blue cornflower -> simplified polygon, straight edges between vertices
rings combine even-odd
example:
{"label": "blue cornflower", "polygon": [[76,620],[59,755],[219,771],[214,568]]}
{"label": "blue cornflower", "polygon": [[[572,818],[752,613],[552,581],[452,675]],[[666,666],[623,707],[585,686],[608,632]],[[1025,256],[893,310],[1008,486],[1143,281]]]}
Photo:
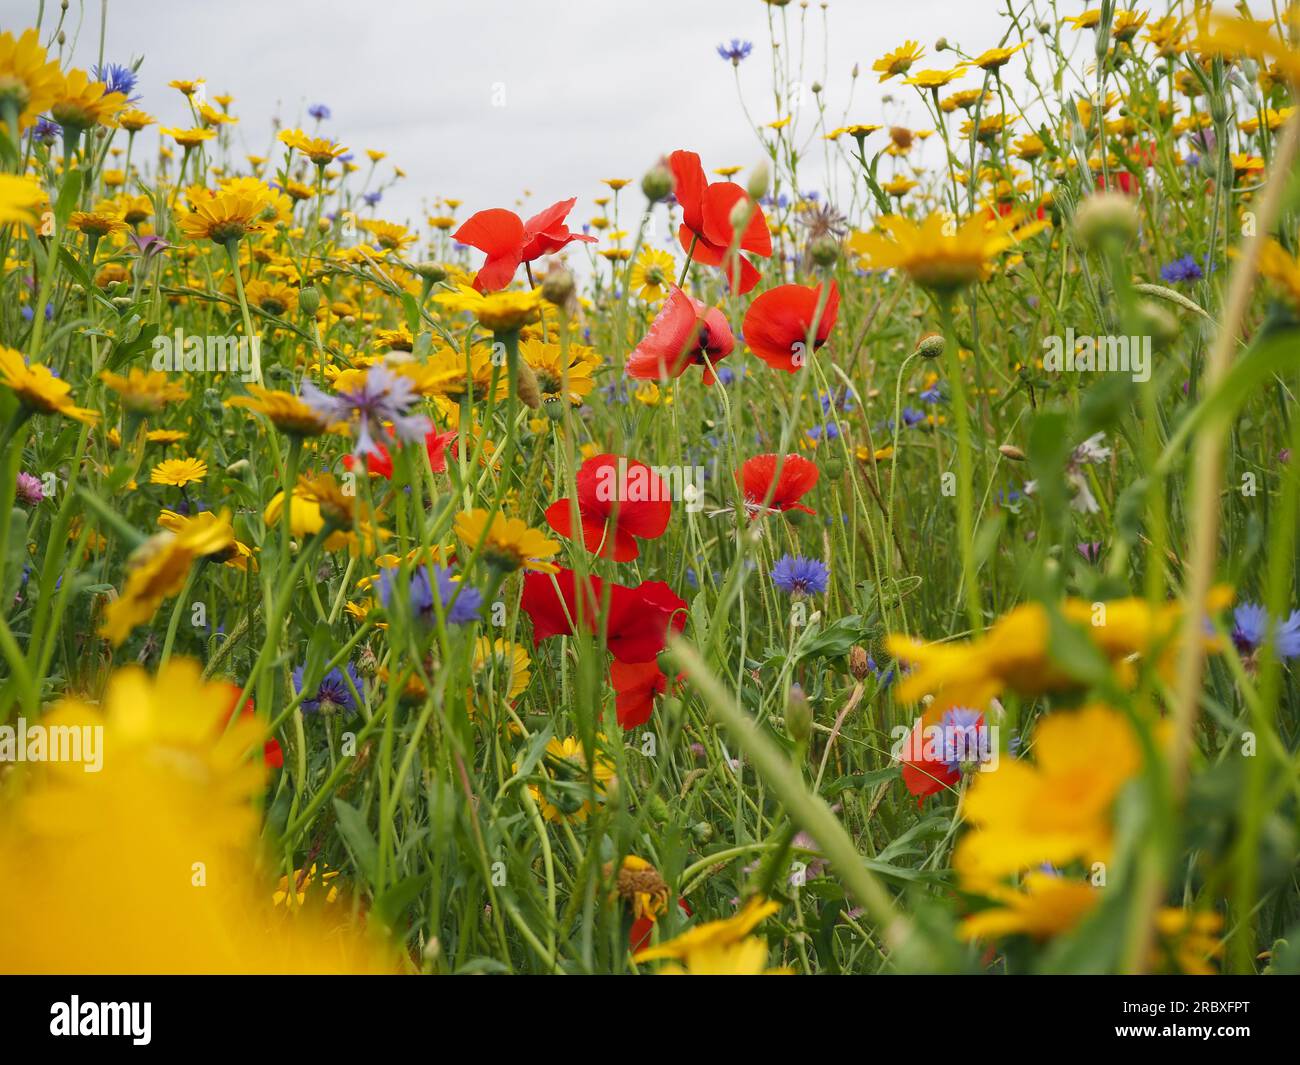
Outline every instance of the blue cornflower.
{"label": "blue cornflower", "polygon": [[[422,623],[431,625],[435,622],[434,594],[435,588],[448,624],[465,624],[478,619],[483,602],[481,593],[474,587],[455,580],[449,568],[421,566],[411,573],[409,588],[409,601],[413,616]],[[397,570],[389,568],[384,570],[380,577],[380,598],[387,609],[393,598]]]}
{"label": "blue cornflower", "polygon": [[838,425],[832,422],[827,424],[824,428],[820,425],[814,426],[806,431],[806,436],[813,440],[818,440],[825,436],[825,438],[831,440],[836,439],[840,436]]}
{"label": "blue cornflower", "polygon": [[[1266,642],[1269,619],[1266,609],[1258,603],[1244,602],[1235,608],[1233,616],[1234,624],[1232,639],[1239,653],[1244,656],[1256,652]],[[1275,634],[1275,648],[1279,659],[1288,659],[1300,656],[1300,611],[1293,611],[1285,621],[1277,623]]]}
{"label": "blue cornflower", "polygon": [[62,135],[62,128],[52,120],[46,117],[41,117],[37,122],[33,130],[33,136],[37,141],[46,145],[52,145],[58,141]]}
{"label": "blue cornflower", "polygon": [[303,383],[302,400],[325,421],[349,422],[356,418],[356,442],[354,456],[380,455],[377,440],[384,438],[383,422],[391,422],[397,439],[407,443],[422,442],[434,426],[425,415],[410,412],[419,399],[409,379],[395,374],[383,365],[373,365],[367,372],[366,377],[358,388],[337,394],[326,394],[309,382]]}
{"label": "blue cornflower", "polygon": [[322,103],[317,103],[310,106],[307,111],[308,115],[317,121],[327,120],[331,118],[331,111],[329,107]]}
{"label": "blue cornflower", "polygon": [[137,85],[138,77],[135,70],[127,66],[111,63],[102,66],[96,65],[91,68],[91,76],[94,81],[104,83],[107,93],[121,93],[128,98],[129,103],[135,103],[140,97],[132,95]]}
{"label": "blue cornflower", "polygon": [[1202,279],[1204,275],[1201,267],[1190,253],[1163,265],[1160,271],[1161,279],[1169,283],[1179,283],[1196,281]]}
{"label": "blue cornflower", "polygon": [[928,404],[936,404],[944,401],[944,396],[940,384],[936,383],[921,391],[918,396],[920,400]]}
{"label": "blue cornflower", "polygon": [[819,560],[786,554],[776,562],[771,571],[771,579],[777,588],[791,595],[815,595],[826,591],[829,579],[829,568]]}
{"label": "blue cornflower", "polygon": [[990,737],[987,729],[982,723],[982,712],[973,709],[954,707],[945,711],[941,719],[943,742],[943,759],[948,769],[956,769],[964,762],[986,761],[990,754],[989,745]]}
{"label": "blue cornflower", "polygon": [[367,206],[372,207],[376,207],[382,198],[382,191],[376,190],[363,195],[363,199]]}
{"label": "blue cornflower", "polygon": [[902,421],[904,426],[909,428],[917,424],[926,420],[927,415],[922,411],[908,407],[903,409],[902,414]]}
{"label": "blue cornflower", "polygon": [[[302,701],[301,706],[304,712],[329,715],[341,710],[350,713],[357,709],[357,700],[353,693],[354,687],[359,694],[362,684],[353,665],[348,663],[345,670],[335,666],[321,680],[313,693]],[[293,672],[295,690],[302,690],[304,667],[299,665]],[[347,683],[350,678],[352,687]]]}
{"label": "blue cornflower", "polygon": [[740,62],[751,54],[753,46],[750,41],[742,41],[737,38],[732,38],[729,44],[721,44],[716,47],[717,54],[725,60],[731,61],[734,66],[738,66]]}

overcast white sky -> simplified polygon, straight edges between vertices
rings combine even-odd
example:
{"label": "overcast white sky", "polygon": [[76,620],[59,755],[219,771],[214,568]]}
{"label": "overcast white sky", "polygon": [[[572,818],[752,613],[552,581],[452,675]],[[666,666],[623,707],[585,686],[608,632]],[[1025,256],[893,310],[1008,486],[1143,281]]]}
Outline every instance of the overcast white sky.
{"label": "overcast white sky", "polygon": [[[189,124],[183,98],[166,84],[176,78],[207,78],[209,94],[231,92],[245,150],[264,155],[272,138],[271,118],[310,129],[306,106],[325,102],[334,114],[320,129],[356,150],[382,149],[409,177],[384,197],[380,217],[422,224],[426,201],[441,195],[464,200],[461,215],[486,206],[515,206],[526,188],[533,193],[523,213],[571,195],[580,197],[575,223],[591,217],[602,177],[638,178],[659,155],[680,147],[700,151],[707,169],[732,164],[750,166],[762,157],[738,101],[732,65],[715,53],[715,46],[734,37],[754,42],[754,53],[739,66],[741,88],[756,123],[773,120],[766,3],[759,0],[163,0],[109,0],[105,59],[125,63],[142,54],[140,105],[168,125]],[[826,98],[836,125],[846,103],[853,63],[862,65],[850,121],[929,123],[908,87],[877,84],[871,61],[911,37],[930,48],[941,33],[973,54],[999,43],[1006,0],[830,0]],[[70,37],[81,19],[73,60],[88,67],[99,55],[100,0],[72,0],[67,22]],[[822,78],[822,6],[814,0],[805,12],[809,28],[805,81]],[[0,25],[13,31],[33,23],[36,0],[0,0]],[[1084,0],[1059,0],[1062,15],[1086,8]],[[918,66],[951,66],[952,55],[930,56]],[[822,184],[820,167],[810,164],[805,189]],[[906,104],[884,108],[881,94],[890,91]],[[793,27],[800,17],[799,1],[784,9]],[[46,30],[58,8],[57,0],[46,0]],[[640,208],[640,192],[630,190],[629,216]]]}

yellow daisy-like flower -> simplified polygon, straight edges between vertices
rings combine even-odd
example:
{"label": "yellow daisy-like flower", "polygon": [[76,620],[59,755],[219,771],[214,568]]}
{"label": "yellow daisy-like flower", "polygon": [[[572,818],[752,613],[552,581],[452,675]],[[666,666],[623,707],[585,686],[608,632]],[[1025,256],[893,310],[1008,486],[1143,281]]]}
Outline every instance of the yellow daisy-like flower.
{"label": "yellow daisy-like flower", "polygon": [[156,119],[151,115],[139,109],[129,108],[118,114],[118,125],[130,133],[135,133],[155,123]]}
{"label": "yellow daisy-like flower", "polygon": [[198,558],[210,555],[221,555],[232,547],[235,538],[227,516],[224,520],[208,513],[205,520],[187,524],[177,531],[166,530],[156,534],[134,551],[128,560],[127,580],[120,594],[107,605],[99,632],[115,646],[120,645],[135,627],[150,621],[165,598],[177,595],[182,589],[192,564]]}
{"label": "yellow daisy-like flower", "polygon": [[245,296],[250,305],[256,306],[267,313],[278,317],[282,317],[296,310],[298,303],[298,290],[292,286],[281,282],[265,280],[261,278],[255,278],[245,283]]}
{"label": "yellow daisy-like flower", "polygon": [[668,885],[653,864],[637,856],[628,854],[624,857],[616,874],[611,863],[606,863],[604,870],[605,877],[614,881],[615,895],[628,906],[634,918],[654,921],[667,911],[669,900]]}
{"label": "yellow daisy-like flower", "polygon": [[973,64],[985,70],[996,70],[1003,66],[1018,52],[1028,47],[1029,42],[1025,41],[1010,48],[1002,47],[996,47],[988,50],[972,60]]}
{"label": "yellow daisy-like flower", "polygon": [[603,179],[602,183],[606,185],[612,190],[617,192],[631,183],[630,179],[614,178],[616,179]]}
{"label": "yellow daisy-like flower", "polygon": [[574,343],[568,345],[567,360],[562,346],[556,342],[545,342],[536,338],[527,338],[520,342],[520,353],[523,360],[535,373],[542,400],[559,399],[564,394],[574,406],[579,406],[595,387],[594,374],[602,360],[594,348]]}
{"label": "yellow daisy-like flower", "polygon": [[[58,61],[48,60],[36,29],[27,29],[18,37],[7,31],[0,34],[0,124],[6,124],[8,113],[16,113],[19,133],[34,124],[40,115],[49,109],[58,96],[63,80]],[[15,140],[17,134],[11,131]]]}
{"label": "yellow daisy-like flower", "polygon": [[[472,345],[468,358],[463,351],[447,347],[439,347],[424,361],[403,361],[392,367],[395,372],[411,381],[415,391],[421,395],[457,398],[468,393],[476,402],[492,398],[499,401],[509,395],[509,379],[503,362],[494,359],[493,349],[483,344]],[[341,390],[344,386],[335,381],[335,388]]]}
{"label": "yellow daisy-like flower", "polygon": [[162,127],[159,132],[171,136],[182,148],[193,149],[206,141],[214,139],[217,135],[215,130],[198,127],[191,129],[186,129]]}
{"label": "yellow daisy-like flower", "polygon": [[713,171],[715,175],[726,178],[732,177],[741,171],[743,167],[736,165],[717,168]]}
{"label": "yellow daisy-like flower", "polygon": [[32,177],[26,175],[20,176],[0,174],[0,225],[11,223],[33,226],[38,222],[40,208],[47,202],[48,197],[37,181]]}
{"label": "yellow daisy-like flower", "polygon": [[299,129],[281,130],[277,138],[292,149],[300,151],[318,166],[326,166],[348,151],[347,147],[336,143],[326,138],[313,138]]}
{"label": "yellow daisy-like flower", "polygon": [[947,216],[935,213],[929,216],[921,225],[901,216],[886,216],[879,221],[882,232],[856,233],[849,239],[849,247],[864,258],[865,264],[876,269],[900,268],[921,286],[940,292],[950,292],[988,278],[991,274],[995,257],[1016,243],[1048,227],[1046,221],[1034,222],[1016,231],[1014,215],[991,222],[982,217],[972,217],[959,226],[953,226]]}
{"label": "yellow daisy-like flower", "polygon": [[531,679],[531,659],[526,646],[501,639],[482,636],[475,640],[472,664],[474,690],[467,693],[467,706],[472,714],[477,711],[477,698],[494,693],[508,702],[513,701],[527,689]]}
{"label": "yellow daisy-like flower", "polygon": [[1214,975],[1216,970],[1211,960],[1223,954],[1224,942],[1220,934],[1223,927],[1223,915],[1208,910],[1195,912],[1179,907],[1169,907],[1159,911],[1156,916],[1156,928],[1161,938],[1153,967],[1163,971],[1173,971],[1191,975]]}
{"label": "yellow daisy-like flower", "polygon": [[675,261],[672,255],[663,250],[647,247],[641,251],[631,269],[629,283],[640,299],[653,303],[663,299],[673,283],[675,275]]}
{"label": "yellow daisy-like flower", "polygon": [[918,186],[916,181],[903,175],[899,175],[889,181],[882,183],[881,188],[888,195],[901,198]]}
{"label": "yellow daisy-like flower", "polygon": [[330,425],[298,396],[288,392],[269,389],[256,384],[248,384],[248,389],[252,396],[236,396],[226,402],[228,406],[245,408],[266,416],[278,430],[292,436],[305,437],[319,436],[329,430]]}
{"label": "yellow daisy-like flower", "polygon": [[77,407],[72,401],[70,386],[41,364],[27,365],[21,353],[13,349],[0,345],[0,383],[14,393],[21,404],[31,412],[45,414],[59,414],[88,424],[98,420],[100,414],[93,410]]}
{"label": "yellow daisy-like flower", "polygon": [[455,293],[447,293],[434,298],[452,311],[464,311],[473,315],[481,325],[496,332],[511,332],[537,320],[540,314],[541,288],[524,291],[503,291],[484,294],[478,292],[468,285],[459,285]]}
{"label": "yellow daisy-like flower", "polygon": [[208,471],[207,465],[203,460],[194,458],[166,459],[151,470],[150,483],[178,487],[201,481],[205,478]]}
{"label": "yellow daisy-like flower", "polygon": [[379,246],[383,249],[400,253],[409,245],[415,243],[418,239],[417,235],[409,231],[405,226],[380,220],[369,220],[361,223],[359,228],[372,235]]}
{"label": "yellow daisy-like flower", "polygon": [[120,198],[120,206],[123,220],[130,226],[134,227],[145,221],[153,215],[154,207],[151,199],[145,195],[124,194]]}
{"label": "yellow daisy-like flower", "polygon": [[266,232],[271,226],[262,216],[269,202],[269,196],[250,186],[220,190],[210,197],[191,201],[191,210],[179,214],[176,219],[177,226],[188,239],[196,241],[206,239],[220,245],[243,239],[247,235]]}
{"label": "yellow daisy-like flower", "polygon": [[1124,713],[1096,705],[1075,712],[1057,711],[1042,718],[1034,730],[1034,764],[1022,759],[1004,759],[995,772],[977,774],[962,802],[962,816],[973,828],[957,845],[952,864],[967,887],[979,891],[1000,879],[1046,863],[1063,865],[1077,860],[1087,862],[1109,860],[1112,832],[1111,808],[1122,787],[1140,771],[1142,761],[1137,736]]}
{"label": "yellow daisy-like flower", "polygon": [[204,84],[206,79],[201,78],[190,80],[179,79],[170,81],[167,85],[177,90],[187,97],[190,97],[199,91],[199,87]]}
{"label": "yellow daisy-like flower", "polygon": [[686,975],[757,975],[766,971],[768,948],[764,941],[750,934],[764,919],[777,911],[779,905],[754,895],[730,918],[703,923],[662,944],[639,951],[633,958],[638,963],[660,959],[671,959],[685,964],[666,967],[660,970],[661,974]]}
{"label": "yellow daisy-like flower", "polygon": [[565,821],[585,822],[594,808],[588,793],[593,791],[597,801],[602,799],[609,783],[615,776],[614,765],[598,752],[589,774],[588,763],[581,741],[575,735],[562,739],[554,736],[548,743],[540,765],[550,783],[545,789],[535,784],[528,785],[529,791],[538,805],[545,820],[555,822]]}
{"label": "yellow daisy-like flower", "polygon": [[214,108],[207,104],[201,104],[198,109],[200,121],[205,128],[217,128],[224,125],[236,124],[239,120],[225,112]]}
{"label": "yellow daisy-like flower", "polygon": [[160,429],[156,430],[149,430],[146,434],[146,440],[150,443],[157,443],[165,446],[177,443],[187,438],[188,434],[183,431],[168,429]]}
{"label": "yellow daisy-like flower", "polygon": [[111,205],[106,205],[102,208],[98,208],[94,211],[75,211],[69,217],[68,226],[97,239],[113,233],[125,231],[128,227],[118,210]]}
{"label": "yellow daisy-like flower", "polygon": [[189,396],[181,382],[171,381],[166,373],[159,371],[146,371],[138,367],[132,367],[126,377],[110,371],[103,371],[100,376],[107,387],[121,396],[123,405],[128,410],[141,413],[158,413],[169,403],[180,402]]}
{"label": "yellow daisy-like flower", "polygon": [[916,41],[906,41],[903,46],[885,54],[872,65],[872,70],[880,74],[879,81],[882,83],[898,75],[907,73],[912,65],[924,56],[924,50]]}
{"label": "yellow daisy-like flower", "polygon": [[1148,16],[1146,12],[1137,12],[1126,10],[1116,10],[1111,27],[1111,35],[1114,40],[1121,43],[1128,43],[1134,38],[1144,25]]}
{"label": "yellow daisy-like flower", "polygon": [[1150,22],[1145,29],[1145,37],[1156,49],[1161,58],[1175,58],[1185,46],[1184,38],[1187,28],[1187,19],[1171,15]]}
{"label": "yellow daisy-like flower", "polygon": [[164,508],[158,516],[159,527],[179,535],[182,541],[195,545],[196,557],[212,557],[216,561],[245,571],[252,556],[252,549],[235,538],[229,510],[224,509],[218,514],[208,511],[201,511],[192,517],[188,517]]}
{"label": "yellow daisy-like flower", "polygon": [[455,534],[468,549],[475,550],[482,544],[483,558],[491,565],[505,571],[513,571],[520,568],[545,573],[557,573],[559,568],[547,561],[559,552],[561,545],[541,531],[533,528],[519,518],[507,518],[498,511],[490,514],[486,510],[477,508],[457,514],[454,525]]}
{"label": "yellow daisy-like flower", "polygon": [[413,352],[414,340],[409,330],[404,325],[394,329],[374,329],[374,339],[378,347],[384,350],[404,352]]}
{"label": "yellow daisy-like flower", "polygon": [[1089,9],[1076,16],[1068,16],[1062,19],[1062,23],[1067,23],[1076,29],[1094,28],[1099,25],[1102,11],[1098,9]]}
{"label": "yellow daisy-like flower", "polygon": [[965,75],[968,68],[966,65],[960,65],[949,70],[925,70],[909,78],[904,79],[903,84],[912,85],[920,88],[933,90],[947,85]]}
{"label": "yellow daisy-like flower", "polygon": [[1015,143],[1012,152],[1017,157],[1027,162],[1034,160],[1046,152],[1046,145],[1037,134],[1026,134],[1018,139]]}
{"label": "yellow daisy-like flower", "polygon": [[1270,237],[1265,242],[1261,250],[1258,269],[1260,274],[1279,288],[1285,297],[1298,312],[1300,312],[1300,263],[1294,258],[1274,239]]}
{"label": "yellow daisy-like flower", "polygon": [[1038,871],[1025,873],[1019,890],[1001,885],[990,885],[981,893],[1000,905],[974,913],[962,921],[958,933],[961,939],[995,939],[1016,934],[1028,935],[1038,940],[1044,940],[1071,930],[1093,910],[1100,900],[1101,892],[1086,882]]}
{"label": "yellow daisy-like flower", "polygon": [[126,106],[127,98],[122,92],[108,92],[105,83],[91,81],[86,72],[81,70],[73,70],[66,75],[49,110],[54,121],[65,128],[82,131],[98,125],[112,125],[117,114]]}

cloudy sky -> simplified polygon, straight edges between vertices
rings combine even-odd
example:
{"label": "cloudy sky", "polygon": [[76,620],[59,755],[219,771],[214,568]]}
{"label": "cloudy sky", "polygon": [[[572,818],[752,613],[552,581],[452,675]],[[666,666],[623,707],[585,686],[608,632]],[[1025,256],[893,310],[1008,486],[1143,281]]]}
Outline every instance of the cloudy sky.
{"label": "cloudy sky", "polygon": [[[312,128],[305,109],[319,101],[333,113],[320,129],[360,153],[369,148],[389,151],[381,176],[395,163],[406,171],[407,179],[385,192],[379,215],[419,225],[437,195],[462,199],[467,210],[514,205],[529,191],[524,213],[573,194],[580,197],[575,222],[591,217],[602,177],[638,178],[660,154],[685,146],[701,152],[706,168],[753,164],[762,156],[741,104],[735,78],[755,123],[778,119],[772,97],[767,4],[757,0],[109,0],[104,58],[121,63],[142,56],[140,105],[168,125],[190,125],[183,98],[166,84],[174,78],[206,78],[209,94],[232,93],[240,152],[268,153],[274,121]],[[1007,0],[831,0],[802,9],[796,0],[785,11],[796,46],[800,17],[806,20],[803,82],[824,81],[830,124],[839,125],[849,104],[852,66],[862,65],[847,121],[929,124],[909,88],[877,84],[870,62],[910,37],[930,48],[941,33],[973,54],[998,43]],[[100,49],[100,2],[72,0],[65,24],[79,65],[95,63]],[[36,0],[0,0],[0,25],[13,30],[33,22]],[[714,49],[734,37],[754,42],[754,52],[736,71]],[[810,158],[807,186],[824,185],[820,164]],[[1083,9],[1084,0],[1059,0],[1061,14]],[[927,58],[919,66],[951,66],[949,55]],[[46,31],[59,3],[47,0]],[[891,87],[898,104],[881,103]]]}

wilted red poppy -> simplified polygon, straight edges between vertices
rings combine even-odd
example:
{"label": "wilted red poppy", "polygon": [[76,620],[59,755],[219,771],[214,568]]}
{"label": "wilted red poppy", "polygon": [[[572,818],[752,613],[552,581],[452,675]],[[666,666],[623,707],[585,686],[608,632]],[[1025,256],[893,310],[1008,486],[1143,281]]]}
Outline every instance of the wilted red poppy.
{"label": "wilted red poppy", "polygon": [[[761,207],[737,184],[728,180],[708,184],[698,153],[680,150],[672,153],[669,160],[675,183],[675,196],[682,209],[683,222],[679,230],[679,239],[683,248],[697,261],[705,265],[723,267],[729,285],[742,294],[751,290],[758,282],[760,275],[754,265],[738,252],[748,252],[765,258],[772,254],[771,238]],[[733,211],[740,202],[748,203],[752,212],[735,253],[728,255],[734,238]],[[739,270],[739,285],[733,284],[737,266]]]}
{"label": "wilted red poppy", "polygon": [[564,221],[576,202],[576,197],[554,204],[525,222],[513,211],[497,208],[480,211],[469,217],[452,236],[454,240],[483,251],[487,258],[472,283],[479,292],[492,292],[508,286],[521,262],[531,262],[542,256],[556,252],[575,240],[595,242],[596,238],[571,232]]}
{"label": "wilted red poppy", "polygon": [[771,511],[799,510],[811,514],[817,513],[798,501],[817,484],[820,471],[812,461],[795,454],[786,455],[781,463],[779,477],[777,472],[778,456],[774,454],[765,454],[747,460],[737,475],[744,497],[746,508],[752,518],[763,512],[764,506]]}
{"label": "wilted red poppy", "polygon": [[657,661],[653,659],[643,663],[624,663],[616,660],[611,663],[610,682],[616,693],[616,714],[619,725],[625,730],[635,728],[646,723],[651,717],[655,697],[667,690],[668,682]]}
{"label": "wilted red poppy", "polygon": [[711,386],[715,379],[713,364],[734,351],[735,341],[726,318],[720,309],[707,306],[674,286],[643,340],[629,356],[626,365],[627,376],[645,379],[665,379],[679,376],[692,364],[702,365],[704,385]]}
{"label": "wilted red poppy", "polygon": [[812,339],[812,350],[817,350],[826,342],[837,320],[840,299],[837,285],[833,282],[819,316],[818,305],[821,295],[821,286],[812,287],[795,284],[782,285],[764,292],[751,303],[743,322],[743,340],[758,357],[774,368],[794,373],[807,361],[809,334],[816,316],[816,329]]}
{"label": "wilted red poppy", "polygon": [[[576,476],[578,511],[585,546],[589,551],[618,562],[634,560],[639,554],[637,539],[655,539],[664,533],[671,514],[669,491],[662,479],[643,463],[613,454],[601,454],[585,460]],[[571,499],[563,498],[552,504],[544,514],[548,523],[561,536],[573,539]]]}
{"label": "wilted red poppy", "polygon": [[[454,441],[457,435],[457,430],[449,430],[443,433],[435,429],[426,435],[425,441],[429,456],[432,473],[442,473],[446,471],[447,465],[446,453],[448,445]],[[365,464],[367,472],[391,480],[393,470],[393,462],[387,446],[382,442],[376,442],[378,452],[366,455]],[[354,469],[357,463],[353,455],[349,453],[343,457],[343,463],[346,469],[350,471]]]}
{"label": "wilted red poppy", "polygon": [[[686,603],[662,581],[646,581],[634,588],[609,583],[609,603],[604,626],[606,645],[615,658],[623,662],[645,662],[653,659],[663,650],[669,628],[679,632],[684,628]],[[574,634],[576,625],[589,634],[597,632],[596,620],[603,602],[606,584],[597,577],[588,577],[580,592],[576,574],[567,568],[552,576],[531,571],[525,575],[521,606],[533,622],[535,645],[550,636]]]}
{"label": "wilted red poppy", "polygon": [[[264,763],[271,768],[283,768],[283,754],[281,746],[275,738],[271,737],[264,742]],[[229,705],[223,717],[223,727],[228,724],[235,710],[242,687],[231,682],[224,685],[228,690]],[[254,701],[250,696],[245,702],[241,716],[246,718],[253,717],[255,712]]]}

